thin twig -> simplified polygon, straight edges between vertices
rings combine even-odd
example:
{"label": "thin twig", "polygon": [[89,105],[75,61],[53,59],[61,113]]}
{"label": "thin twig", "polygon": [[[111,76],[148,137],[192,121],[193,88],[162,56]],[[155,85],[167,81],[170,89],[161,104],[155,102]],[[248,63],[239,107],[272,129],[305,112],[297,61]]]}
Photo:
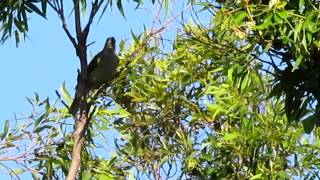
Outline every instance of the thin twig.
{"label": "thin twig", "polygon": [[103,2],[103,0],[99,2],[98,0],[95,0],[93,4],[92,2],[92,6],[88,22],[83,31],[84,36],[87,37],[90,29],[90,27],[96,14],[100,8]]}
{"label": "thin twig", "polygon": [[153,30],[154,29],[157,22],[158,20],[159,22],[159,16],[160,18],[161,11],[163,7],[163,4],[164,0],[160,0],[159,5],[158,11],[157,12],[154,18],[153,18],[151,30]]}
{"label": "thin twig", "polygon": [[277,67],[275,62],[269,50],[268,53],[268,54],[270,58],[273,65],[273,67],[277,72],[281,72],[281,70]]}
{"label": "thin twig", "polygon": [[77,44],[74,37],[71,34],[67,26],[66,20],[65,19],[63,5],[63,1],[61,1],[61,5],[55,1],[53,1],[54,3],[53,5],[51,1],[48,1],[49,6],[58,14],[61,20],[62,25],[63,29],[67,35],[69,39],[72,43],[74,47],[77,47]]}
{"label": "thin twig", "polygon": [[56,89],[55,91],[56,95],[57,95],[60,102],[67,108],[69,108],[69,107],[62,99],[60,94]]}

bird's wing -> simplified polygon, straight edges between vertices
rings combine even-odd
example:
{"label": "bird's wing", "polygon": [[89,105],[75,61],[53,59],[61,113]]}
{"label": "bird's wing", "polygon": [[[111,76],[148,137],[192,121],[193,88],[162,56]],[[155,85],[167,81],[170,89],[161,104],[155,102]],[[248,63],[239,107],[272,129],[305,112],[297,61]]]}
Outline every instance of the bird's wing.
{"label": "bird's wing", "polygon": [[94,56],[94,57],[91,61],[88,66],[88,70],[87,68],[88,72],[89,75],[91,72],[97,68],[99,61],[99,57],[103,56],[102,55],[102,54],[100,51],[98,54]]}

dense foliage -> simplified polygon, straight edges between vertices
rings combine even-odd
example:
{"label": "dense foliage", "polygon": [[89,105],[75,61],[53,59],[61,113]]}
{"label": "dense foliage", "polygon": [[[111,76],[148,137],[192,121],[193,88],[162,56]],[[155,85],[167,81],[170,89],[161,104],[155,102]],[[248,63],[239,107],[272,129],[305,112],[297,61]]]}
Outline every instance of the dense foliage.
{"label": "dense foliage", "polygon": [[310,0],[291,0],[287,1],[275,0],[265,2],[245,1],[226,1],[216,14],[215,21],[219,32],[222,31],[221,38],[230,40],[230,35],[234,34],[237,38],[231,38],[232,43],[238,43],[245,44],[249,54],[261,59],[265,66],[271,66],[272,70],[265,70],[273,75],[273,90],[270,95],[278,98],[285,97],[285,111],[289,121],[303,121],[306,132],[310,132],[318,122],[319,116],[319,107],[318,103],[319,99],[319,57],[320,53],[319,34],[319,2]]}
{"label": "dense foliage", "polygon": [[[291,179],[295,177],[309,179],[318,179],[320,160],[319,153],[319,129],[315,127],[318,119],[319,81],[318,69],[319,41],[319,4],[310,0],[266,1],[238,1],[229,0],[217,2],[199,1],[191,1],[193,21],[181,25],[179,33],[169,42],[155,36],[154,31],[148,30],[137,35],[132,33],[133,42],[121,42],[119,56],[121,62],[118,75],[111,86],[96,100],[95,107],[91,108],[92,122],[86,135],[86,140],[82,154],[82,164],[79,174],[79,179],[147,179],[223,179]],[[47,100],[43,101],[37,96],[29,101],[34,108],[27,122],[22,121],[22,125],[12,129],[8,122],[1,137],[1,151],[5,156],[11,148],[22,155],[12,158],[19,168],[11,171],[11,175],[16,176],[23,172],[31,172],[34,178],[57,179],[63,178],[67,175],[71,157],[73,124],[67,109]],[[68,105],[73,100],[63,85],[59,91]],[[23,149],[16,145],[37,141],[33,147],[31,143]],[[209,18],[196,18],[202,14]],[[295,121],[303,121],[303,125]],[[3,161],[3,167],[7,167]]]}

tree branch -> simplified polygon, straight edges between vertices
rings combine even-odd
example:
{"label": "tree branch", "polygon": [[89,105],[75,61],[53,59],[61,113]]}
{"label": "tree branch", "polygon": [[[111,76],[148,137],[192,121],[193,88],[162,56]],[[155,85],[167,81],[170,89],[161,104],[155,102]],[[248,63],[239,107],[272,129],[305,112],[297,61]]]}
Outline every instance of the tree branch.
{"label": "tree branch", "polygon": [[87,78],[87,47],[86,45],[88,33],[94,17],[98,10],[102,2],[98,3],[100,1],[95,0],[94,4],[93,2],[89,20],[83,32],[81,28],[80,9],[80,5],[79,0],[74,0],[75,26],[77,37],[78,43],[76,49],[77,55],[80,61],[81,71],[79,75],[75,98],[79,98],[79,105],[80,113],[78,118],[74,115],[76,122],[76,128],[74,134],[74,142],[72,152],[72,160],[71,165],[69,169],[68,175],[66,179],[69,180],[75,180],[81,163],[81,155],[82,149],[85,139],[85,135],[89,126],[90,122],[89,113],[90,104],[87,103],[87,97],[88,91],[86,82]]}
{"label": "tree branch", "polygon": [[81,27],[80,8],[80,5],[79,0],[73,0],[74,2],[74,6],[75,22],[75,28],[77,36],[78,44],[80,44],[82,43],[78,41],[81,39],[82,32]]}
{"label": "tree branch", "polygon": [[103,0],[100,1],[100,2],[97,0],[95,0],[93,4],[92,2],[92,6],[88,22],[83,31],[84,36],[87,37],[90,29],[90,27],[93,21],[93,19],[100,8],[103,2]]}
{"label": "tree branch", "polygon": [[79,120],[76,125],[76,129],[74,133],[74,143],[72,151],[72,160],[71,165],[69,169],[68,175],[66,179],[69,180],[75,180],[77,175],[78,170],[80,166],[81,160],[81,155],[82,149],[84,142],[85,138],[84,137],[89,125],[90,119],[88,118],[88,114],[87,112],[83,113],[81,111],[80,115]]}
{"label": "tree branch", "polygon": [[58,1],[53,1],[54,3],[53,5],[51,1],[48,1],[49,6],[58,14],[61,20],[63,29],[67,35],[69,39],[72,43],[75,48],[77,47],[77,44],[75,39],[71,34],[67,26],[67,25],[64,14],[63,0],[60,0],[60,4]]}

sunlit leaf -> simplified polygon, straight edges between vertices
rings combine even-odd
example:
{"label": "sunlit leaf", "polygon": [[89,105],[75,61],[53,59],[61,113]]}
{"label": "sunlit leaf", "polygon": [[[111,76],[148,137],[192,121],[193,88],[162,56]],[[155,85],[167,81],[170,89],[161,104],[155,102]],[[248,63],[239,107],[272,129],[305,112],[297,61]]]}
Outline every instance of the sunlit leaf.
{"label": "sunlit leaf", "polygon": [[69,104],[71,104],[72,100],[72,98],[65,86],[65,83],[63,83],[60,87],[59,89],[62,94],[62,95],[66,100],[68,103]]}
{"label": "sunlit leaf", "polygon": [[9,120],[6,120],[4,124],[4,128],[3,131],[0,135],[0,140],[3,140],[7,135],[9,128]]}
{"label": "sunlit leaf", "polygon": [[170,1],[168,0],[164,0],[165,12],[165,16],[166,18],[169,12],[169,9]]}
{"label": "sunlit leaf", "polygon": [[225,141],[231,141],[238,138],[240,135],[239,133],[235,132],[231,133],[228,133],[224,134],[223,139]]}
{"label": "sunlit leaf", "polygon": [[265,29],[270,26],[271,26],[273,22],[272,21],[273,15],[271,14],[267,16],[264,20],[262,24],[258,25],[257,25],[253,28],[258,30],[261,29]]}

